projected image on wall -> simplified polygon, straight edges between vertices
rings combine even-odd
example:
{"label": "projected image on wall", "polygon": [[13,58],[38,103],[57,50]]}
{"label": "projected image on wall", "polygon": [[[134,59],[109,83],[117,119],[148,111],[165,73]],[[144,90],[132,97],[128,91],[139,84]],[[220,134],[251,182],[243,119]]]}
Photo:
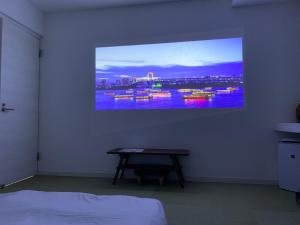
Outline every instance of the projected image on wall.
{"label": "projected image on wall", "polygon": [[244,103],[242,38],[229,38],[225,39],[206,40],[139,45],[104,47],[96,48],[96,110],[100,110],[171,109],[208,108],[242,108]]}

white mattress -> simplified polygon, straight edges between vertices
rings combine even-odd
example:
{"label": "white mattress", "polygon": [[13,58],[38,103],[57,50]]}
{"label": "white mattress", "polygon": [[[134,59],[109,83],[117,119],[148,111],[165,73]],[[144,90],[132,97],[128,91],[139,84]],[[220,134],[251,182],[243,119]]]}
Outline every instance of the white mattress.
{"label": "white mattress", "polygon": [[153,199],[141,198],[126,196],[100,196],[83,193],[44,192],[32,191],[21,191],[13,193],[0,194],[0,225],[165,225],[167,224],[162,204],[157,200]]}

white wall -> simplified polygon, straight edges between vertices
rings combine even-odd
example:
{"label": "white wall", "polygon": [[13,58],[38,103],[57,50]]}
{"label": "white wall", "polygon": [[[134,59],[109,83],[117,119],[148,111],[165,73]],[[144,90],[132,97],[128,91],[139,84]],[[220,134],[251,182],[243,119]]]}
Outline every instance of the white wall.
{"label": "white wall", "polygon": [[[72,13],[55,14],[47,16],[44,45],[45,55],[42,61],[40,116],[40,148],[42,159],[40,163],[40,173],[65,173],[105,175],[111,174],[115,167],[116,158],[105,154],[107,150],[116,147],[138,147],[187,148],[191,150],[191,156],[184,160],[184,171],[188,177],[196,179],[202,178],[215,179],[237,179],[267,182],[277,180],[277,142],[279,138],[274,129],[277,122],[293,121],[295,104],[300,97],[300,66],[299,59],[300,54],[299,5],[289,4],[279,4],[233,9],[230,0],[192,1],[155,5],[130,7]],[[181,34],[216,31],[236,28],[244,30],[246,89],[247,106],[244,110],[227,113],[216,111],[208,111],[202,112],[198,110],[150,111],[94,111],[94,47],[98,45],[122,41],[147,39],[151,37],[177,36]]]}
{"label": "white wall", "polygon": [[44,32],[44,17],[43,13],[39,10],[32,4],[30,3],[26,0],[1,0],[0,3],[0,12],[9,17],[17,21],[23,25],[29,28],[33,31],[42,36]]}

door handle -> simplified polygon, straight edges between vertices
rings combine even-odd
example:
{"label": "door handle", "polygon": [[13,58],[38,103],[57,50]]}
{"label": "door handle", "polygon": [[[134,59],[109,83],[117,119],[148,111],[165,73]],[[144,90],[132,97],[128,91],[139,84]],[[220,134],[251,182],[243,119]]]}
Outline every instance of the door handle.
{"label": "door handle", "polygon": [[2,112],[13,111],[15,110],[12,108],[6,108],[6,104],[4,103],[3,102],[1,109]]}

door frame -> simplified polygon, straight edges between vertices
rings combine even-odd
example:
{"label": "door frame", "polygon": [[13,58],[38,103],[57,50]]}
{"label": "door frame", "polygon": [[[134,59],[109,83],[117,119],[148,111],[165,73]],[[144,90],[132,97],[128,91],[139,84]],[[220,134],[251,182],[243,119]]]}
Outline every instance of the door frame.
{"label": "door frame", "polygon": [[[6,20],[22,29],[22,30],[31,35],[38,40],[39,47],[39,51],[37,52],[39,60],[38,63],[38,81],[37,94],[38,92],[37,101],[37,125],[36,150],[37,150],[36,154],[38,155],[40,151],[40,140],[39,136],[40,132],[40,94],[41,78],[40,80],[41,74],[41,58],[42,58],[40,53],[41,51],[41,44],[43,37],[28,27],[7,15],[1,12],[0,13],[0,101],[1,99],[1,89],[2,67],[2,62],[3,56],[2,58],[3,34],[4,20]],[[31,178],[35,175],[29,177],[18,180],[8,184],[0,184],[0,190],[5,188],[6,187],[23,181]],[[39,161],[40,157],[36,157],[38,158],[36,160],[36,174],[38,173],[39,169]]]}

